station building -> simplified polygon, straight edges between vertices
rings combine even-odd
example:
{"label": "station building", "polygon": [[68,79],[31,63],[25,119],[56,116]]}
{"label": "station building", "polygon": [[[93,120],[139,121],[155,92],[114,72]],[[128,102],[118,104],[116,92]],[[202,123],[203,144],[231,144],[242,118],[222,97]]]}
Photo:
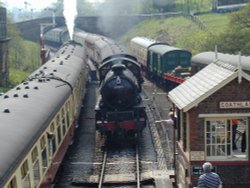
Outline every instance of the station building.
{"label": "station building", "polygon": [[193,76],[177,87],[169,92],[168,96],[172,103],[177,115],[175,124],[176,142],[175,166],[176,184],[181,188],[196,187],[199,176],[203,173],[202,168],[202,163],[209,161],[215,166],[213,170],[219,174],[223,182],[223,187],[230,188],[245,188],[250,187],[249,135],[250,130],[249,126],[250,118],[250,75],[243,71],[238,67],[216,60],[204,68]]}
{"label": "station building", "polygon": [[9,52],[8,43],[10,39],[10,38],[7,37],[7,25],[6,12],[6,8],[0,7],[0,86],[6,86],[8,82],[9,76]]}

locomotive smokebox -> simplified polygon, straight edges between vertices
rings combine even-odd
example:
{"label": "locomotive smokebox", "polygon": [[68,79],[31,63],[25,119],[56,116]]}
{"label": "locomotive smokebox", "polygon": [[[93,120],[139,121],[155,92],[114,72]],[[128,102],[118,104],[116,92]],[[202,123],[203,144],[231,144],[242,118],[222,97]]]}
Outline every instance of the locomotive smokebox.
{"label": "locomotive smokebox", "polygon": [[116,63],[118,64],[113,65],[110,72],[106,75],[106,77],[101,86],[101,93],[104,104],[110,108],[115,109],[125,109],[135,105],[137,96],[138,96],[139,91],[138,90],[138,84],[136,79],[133,75],[126,67],[126,66],[120,63]]}

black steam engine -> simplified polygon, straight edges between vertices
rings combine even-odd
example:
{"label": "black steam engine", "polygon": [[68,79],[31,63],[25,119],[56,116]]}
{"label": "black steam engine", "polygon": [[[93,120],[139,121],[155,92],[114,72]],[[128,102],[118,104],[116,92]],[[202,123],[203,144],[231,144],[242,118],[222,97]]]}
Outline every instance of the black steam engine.
{"label": "black steam engine", "polygon": [[96,128],[102,133],[114,135],[112,134],[132,134],[137,133],[141,131],[145,128],[147,119],[143,102],[140,94],[141,92],[141,87],[142,79],[140,71],[140,65],[136,61],[135,57],[128,55],[116,55],[111,57],[107,60],[103,62],[99,68],[100,86],[100,97],[97,103],[96,108]]}

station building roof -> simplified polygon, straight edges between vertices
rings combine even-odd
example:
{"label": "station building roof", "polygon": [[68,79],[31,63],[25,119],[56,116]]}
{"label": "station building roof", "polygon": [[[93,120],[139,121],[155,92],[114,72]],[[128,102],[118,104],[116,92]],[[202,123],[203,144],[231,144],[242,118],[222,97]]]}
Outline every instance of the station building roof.
{"label": "station building roof", "polygon": [[230,82],[238,77],[240,81],[241,76],[250,81],[250,75],[242,71],[235,66],[226,63],[219,60],[216,60],[207,66],[190,78],[169,92],[168,96],[175,105],[181,110],[185,112],[198,105],[202,101]]}

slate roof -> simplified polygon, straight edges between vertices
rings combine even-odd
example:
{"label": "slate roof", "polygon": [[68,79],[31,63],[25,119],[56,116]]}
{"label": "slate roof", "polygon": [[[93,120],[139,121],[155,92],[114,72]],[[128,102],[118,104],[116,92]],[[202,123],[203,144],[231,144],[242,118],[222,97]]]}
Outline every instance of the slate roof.
{"label": "slate roof", "polygon": [[168,96],[175,105],[181,110],[185,112],[197,105],[202,101],[215,92],[240,75],[250,81],[250,76],[247,74],[238,70],[238,68],[234,66],[218,60],[213,62],[207,66],[190,78],[169,92]]}

